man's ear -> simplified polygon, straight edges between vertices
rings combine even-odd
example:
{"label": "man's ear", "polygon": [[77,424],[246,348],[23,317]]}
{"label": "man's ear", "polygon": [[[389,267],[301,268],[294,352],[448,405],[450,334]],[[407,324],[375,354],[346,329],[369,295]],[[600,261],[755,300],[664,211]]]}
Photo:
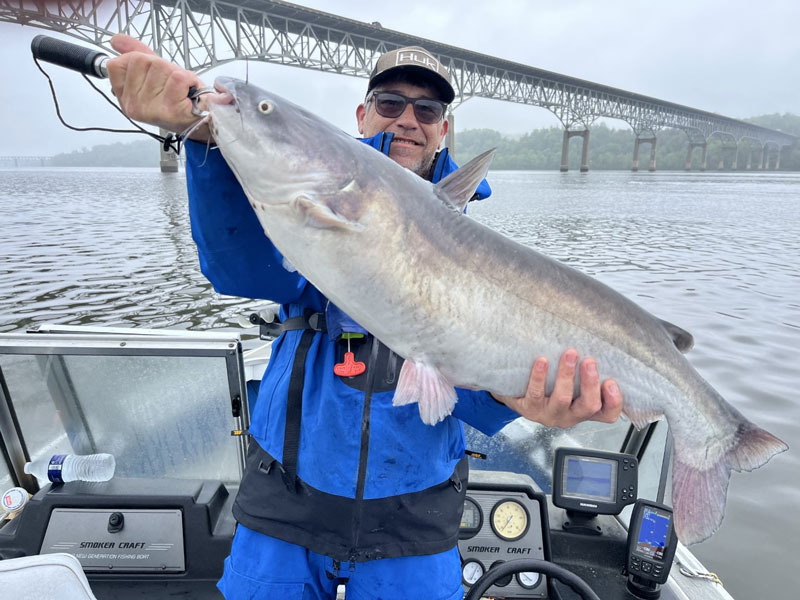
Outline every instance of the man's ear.
{"label": "man's ear", "polygon": [[441,147],[445,140],[448,131],[449,125],[449,121],[445,118],[442,125],[442,130],[440,142],[439,146]]}
{"label": "man's ear", "polygon": [[364,104],[359,104],[356,110],[356,115],[358,127],[359,134],[364,135],[363,127],[363,123],[366,116],[366,109]]}

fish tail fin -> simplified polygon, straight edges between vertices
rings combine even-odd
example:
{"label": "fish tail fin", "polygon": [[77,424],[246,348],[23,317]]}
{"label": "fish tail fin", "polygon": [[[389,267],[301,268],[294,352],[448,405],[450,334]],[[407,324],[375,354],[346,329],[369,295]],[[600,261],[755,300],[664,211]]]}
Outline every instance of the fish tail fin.
{"label": "fish tail fin", "polygon": [[428,364],[407,359],[403,364],[393,399],[393,406],[401,406],[418,402],[420,415],[423,422],[433,426],[451,413],[457,400],[456,392],[452,384],[434,367]]}
{"label": "fish tail fin", "polygon": [[706,468],[699,468],[688,464],[676,453],[673,468],[673,486],[672,497],[676,523],[676,531],[680,540],[687,545],[700,542],[708,538],[718,530],[724,515],[727,491],[730,478],[731,470],[750,471],[763,465],[773,456],[788,449],[787,445],[775,436],[745,420],[739,426],[733,446],[728,450],[713,464]]}

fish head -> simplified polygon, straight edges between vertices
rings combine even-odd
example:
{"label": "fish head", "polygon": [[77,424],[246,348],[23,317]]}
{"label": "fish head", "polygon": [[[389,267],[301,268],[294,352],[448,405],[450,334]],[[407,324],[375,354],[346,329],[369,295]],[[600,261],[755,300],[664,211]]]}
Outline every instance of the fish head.
{"label": "fish head", "polygon": [[254,85],[234,78],[221,77],[216,79],[215,87],[221,94],[209,99],[210,127],[216,144],[251,200],[266,206],[284,205],[300,197],[329,197],[352,182],[359,167],[351,152],[347,150],[353,139],[346,133],[306,110],[279,96]]}

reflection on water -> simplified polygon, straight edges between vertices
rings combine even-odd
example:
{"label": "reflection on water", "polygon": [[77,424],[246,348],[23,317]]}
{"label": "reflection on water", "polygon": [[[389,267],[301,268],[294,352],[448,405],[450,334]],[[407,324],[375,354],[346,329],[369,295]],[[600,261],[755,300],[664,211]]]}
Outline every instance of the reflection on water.
{"label": "reflection on water", "polygon": [[[718,572],[736,598],[791,598],[798,576],[783,569],[786,556],[794,556],[793,540],[800,537],[800,527],[792,516],[800,498],[797,482],[800,412],[797,401],[800,335],[800,175],[765,173],[592,173],[492,172],[493,199],[470,205],[470,215],[507,235],[604,281],[657,315],[690,331],[697,341],[689,359],[726,398],[756,422],[787,441],[792,449],[756,472],[732,477],[726,521],[713,539],[695,548],[708,567]],[[184,176],[164,176],[153,170],[42,170],[0,171],[0,333],[44,322],[203,329],[236,326],[238,317],[259,306],[261,302],[217,295],[200,273],[188,223]],[[790,519],[772,519],[777,512]]]}

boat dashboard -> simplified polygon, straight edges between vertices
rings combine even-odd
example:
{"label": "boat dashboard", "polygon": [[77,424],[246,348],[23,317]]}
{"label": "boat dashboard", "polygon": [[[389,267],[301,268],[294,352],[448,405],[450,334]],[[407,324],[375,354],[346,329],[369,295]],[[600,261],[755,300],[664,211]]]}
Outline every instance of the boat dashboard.
{"label": "boat dashboard", "polygon": [[[28,333],[0,334],[0,430],[3,454],[0,464],[0,490],[22,488],[27,501],[19,511],[8,512],[0,524],[0,591],[5,561],[66,553],[76,558],[97,599],[184,596],[199,600],[221,597],[216,588],[236,528],[231,508],[244,465],[250,403],[268,355],[262,348],[249,354],[237,334],[65,327],[52,326]],[[687,578],[674,566],[663,583],[646,593],[630,585],[632,551],[628,533],[633,501],[647,497],[660,502],[669,497],[669,436],[665,425],[638,432],[627,425],[584,424],[569,430],[551,430],[519,419],[491,438],[465,427],[471,467],[458,540],[466,597],[564,599],[593,598],[558,575],[564,571],[604,600],[640,598],[731,598],[710,581]],[[23,473],[24,462],[59,453],[88,454],[107,451],[117,457],[117,472],[110,481],[51,484]],[[559,448],[572,448],[571,458],[585,449],[592,460],[582,466],[588,488],[574,488],[575,475],[559,469]],[[655,554],[650,538],[638,566],[659,562],[668,572],[673,557]],[[703,569],[687,549],[678,547],[679,561]],[[569,503],[582,498],[600,502],[585,512]],[[635,483],[631,484],[628,460],[637,463]]]}

